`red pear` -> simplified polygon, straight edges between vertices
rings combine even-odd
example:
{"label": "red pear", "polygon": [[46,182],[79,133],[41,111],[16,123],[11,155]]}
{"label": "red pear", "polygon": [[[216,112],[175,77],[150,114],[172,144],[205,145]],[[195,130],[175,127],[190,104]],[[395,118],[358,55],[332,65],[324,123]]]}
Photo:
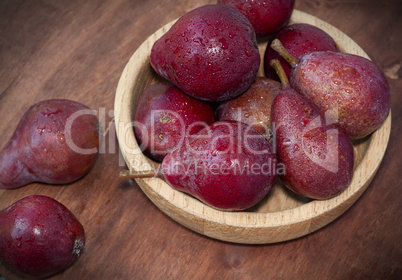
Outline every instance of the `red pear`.
{"label": "red pear", "polygon": [[0,258],[12,268],[18,272],[28,276],[41,278],[50,276],[67,268],[81,255],[84,248],[85,240],[85,235],[83,227],[73,214],[63,205],[49,197],[36,195],[23,198],[4,210],[0,211]]}
{"label": "red pear", "polygon": [[217,108],[217,120],[223,121],[224,120],[232,120],[242,122],[250,125],[262,134],[267,138],[272,137],[271,111],[272,103],[274,98],[281,91],[281,84],[274,80],[263,77],[257,77],[256,81],[251,86],[245,93],[233,99],[221,103]]}
{"label": "red pear", "polygon": [[209,101],[221,101],[236,97],[245,91],[255,80],[260,64],[260,56],[254,30],[248,19],[235,9],[225,5],[207,5],[195,9],[182,16],[161,38],[154,43],[151,51],[150,62],[153,68],[158,74],[172,82],[184,92],[197,99]]}
{"label": "red pear", "polygon": [[99,143],[98,120],[94,112],[82,104],[77,102],[61,99],[53,99],[40,102],[30,107],[22,118],[10,140],[0,153],[0,188],[17,188],[32,182],[40,182],[52,184],[64,184],[72,182],[84,176],[94,164],[98,154]]}
{"label": "red pear", "polygon": [[379,128],[389,114],[390,106],[390,90],[387,80],[379,67],[369,60],[363,57],[351,54],[328,51],[312,52],[304,55],[299,59],[293,57],[281,44],[279,40],[274,40],[272,46],[274,48],[290,62],[293,68],[290,80],[292,86],[297,92],[301,94],[315,106],[320,114],[328,116],[332,122],[338,123],[352,139],[358,139],[367,136]]}
{"label": "red pear", "polygon": [[236,9],[248,18],[255,30],[258,37],[270,35],[274,33],[283,27],[289,20],[293,11],[295,0],[255,0],[251,1],[237,0],[220,0],[221,3],[232,7]]}
{"label": "red pear", "polygon": [[279,79],[274,69],[269,65],[271,60],[275,59],[279,59],[284,70],[288,78],[290,77],[290,73],[292,68],[287,61],[280,56],[275,50],[270,47],[271,44],[274,39],[278,39],[293,57],[298,58],[307,53],[315,51],[339,51],[336,43],[332,37],[320,28],[309,24],[298,23],[296,24],[288,25],[283,28],[270,39],[267,46],[264,57],[264,64],[265,76],[272,79],[279,80]]}
{"label": "red pear", "polygon": [[193,134],[197,132],[214,121],[214,112],[211,105],[188,96],[170,82],[155,83],[148,87],[139,98],[137,105],[134,119],[135,123],[134,127],[137,140],[140,146],[149,156],[158,161],[162,161],[166,154],[183,144],[185,136]]}
{"label": "red pear", "polygon": [[246,209],[253,206],[263,199],[272,188],[275,182],[277,165],[276,156],[269,142],[258,132],[253,128],[243,123],[232,121],[216,122],[193,135],[188,137],[185,144],[167,155],[164,159],[158,172],[148,172],[144,174],[124,171],[120,174],[122,178],[132,178],[160,176],[174,189],[192,195],[211,207],[228,211],[237,211]]}
{"label": "red pear", "polygon": [[327,199],[335,196],[348,187],[353,175],[354,152],[352,142],[345,132],[336,124],[327,122],[306,99],[290,87],[285,73],[281,67],[279,60],[273,60],[271,65],[276,68],[285,88],[275,97],[272,109],[272,122],[275,127],[274,136],[279,162],[285,167],[285,171],[280,178],[289,189],[303,196],[315,199]]}

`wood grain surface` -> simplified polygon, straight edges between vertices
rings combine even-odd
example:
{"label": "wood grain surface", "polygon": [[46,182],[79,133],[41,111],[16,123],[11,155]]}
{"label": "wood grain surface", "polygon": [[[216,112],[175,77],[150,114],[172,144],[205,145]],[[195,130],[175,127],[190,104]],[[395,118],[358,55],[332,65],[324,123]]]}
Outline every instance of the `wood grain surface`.
{"label": "wood grain surface", "polygon": [[[28,195],[39,194],[51,196],[67,206],[78,218],[86,229],[87,240],[85,252],[74,265],[51,279],[402,279],[402,266],[401,179],[402,156],[400,144],[402,140],[402,96],[402,50],[402,3],[398,0],[379,1],[369,0],[325,0],[296,0],[295,8],[324,20],[350,36],[384,71],[390,84],[392,99],[392,129],[387,152],[376,176],[361,198],[344,214],[328,226],[307,236],[287,242],[270,245],[237,245],[208,238],[179,225],[155,207],[135,183],[118,179],[119,171],[125,167],[117,145],[113,121],[113,103],[118,81],[127,61],[144,40],[162,26],[193,8],[216,1],[185,0],[166,1],[146,0],[83,1],[51,0],[34,1],[18,0],[2,0],[0,6],[0,149],[4,147],[24,112],[34,103],[51,98],[66,98],[81,102],[96,110],[103,126],[104,136],[101,153],[93,169],[82,179],[72,184],[60,186],[33,184],[14,190],[0,190],[0,210]],[[24,279],[0,262],[0,275],[6,279]]]}

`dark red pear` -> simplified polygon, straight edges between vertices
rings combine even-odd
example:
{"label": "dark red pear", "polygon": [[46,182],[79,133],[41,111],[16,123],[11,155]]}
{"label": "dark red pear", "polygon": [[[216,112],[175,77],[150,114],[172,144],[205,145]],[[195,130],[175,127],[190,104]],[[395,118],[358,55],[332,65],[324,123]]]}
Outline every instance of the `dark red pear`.
{"label": "dark red pear", "polygon": [[161,176],[170,184],[173,189],[192,195],[212,207],[223,210],[230,211],[244,210],[253,206],[263,199],[275,184],[277,167],[276,156],[269,142],[255,129],[243,123],[232,121],[225,121],[214,123],[195,134],[187,138],[186,144],[168,154],[164,159],[161,167],[156,173],[152,172],[141,174],[135,174],[126,170],[121,173],[121,178]]}
{"label": "dark red pear", "polygon": [[143,92],[138,101],[134,118],[135,124],[134,128],[136,137],[140,146],[149,156],[158,161],[162,161],[166,154],[182,144],[186,135],[190,135],[195,133],[206,126],[214,122],[214,111],[210,104],[195,99],[188,96],[170,82],[154,83]]}
{"label": "dark red pear", "polygon": [[185,14],[159,39],[153,45],[150,57],[150,62],[154,70],[161,76],[171,81],[185,93],[197,99],[209,101],[218,101],[227,100],[243,93],[255,80],[260,64],[260,57],[254,29],[246,17],[230,6],[216,4],[199,7]]}
{"label": "dark red pear", "polygon": [[83,252],[85,241],[85,235],[84,228],[72,213],[63,205],[57,201],[47,196],[34,195],[22,199],[0,212],[0,258],[13,269],[20,273],[31,277],[40,278],[48,277],[61,271],[71,266],[74,262]]}
{"label": "dark red pear", "polygon": [[289,20],[292,14],[295,2],[295,0],[255,0],[251,1],[237,0],[220,0],[220,3],[230,6],[236,9],[248,18],[255,30],[258,37],[261,37],[273,34],[284,26]]}
{"label": "dark red pear", "polygon": [[280,56],[275,50],[270,47],[271,44],[274,39],[280,40],[282,44],[292,56],[298,58],[307,53],[315,51],[339,51],[336,43],[332,37],[320,28],[309,24],[301,23],[297,23],[286,26],[270,38],[268,42],[264,57],[264,64],[265,76],[272,79],[279,80],[275,70],[269,65],[271,60],[275,59],[279,59],[284,70],[288,78],[290,77],[290,73],[292,68],[287,61]]}
{"label": "dark red pear", "polygon": [[10,140],[0,153],[0,188],[10,189],[20,187],[32,182],[40,182],[52,184],[64,184],[72,182],[84,176],[94,164],[98,154],[99,146],[98,120],[94,111],[80,103],[63,99],[54,99],[40,102],[30,107],[22,118]]}
{"label": "dark red pear", "polygon": [[275,49],[291,64],[293,68],[290,79],[291,86],[313,104],[322,115],[326,115],[330,118],[332,122],[338,123],[352,139],[359,139],[369,135],[380,127],[389,114],[390,108],[390,90],[387,80],[379,67],[371,61],[363,57],[351,54],[330,51],[312,52],[304,55],[299,59],[295,58],[287,52],[281,44],[279,40],[274,40],[271,46]]}
{"label": "dark red pear", "polygon": [[221,103],[216,110],[217,120],[221,121],[226,120],[232,120],[242,122],[250,125],[262,134],[267,138],[272,137],[271,110],[272,104],[274,97],[281,91],[281,84],[274,80],[263,77],[257,77],[256,81],[251,86],[245,93],[233,99]]}
{"label": "dark red pear", "polygon": [[278,70],[278,74],[284,85],[284,89],[275,97],[272,109],[272,120],[274,127],[274,137],[277,155],[280,163],[285,167],[285,172],[280,175],[281,179],[289,189],[303,196],[315,199],[327,199],[335,196],[348,187],[353,175],[354,152],[351,140],[343,130],[337,124],[328,122],[306,99],[290,87],[285,73],[281,67],[279,60],[272,60],[271,65]]}

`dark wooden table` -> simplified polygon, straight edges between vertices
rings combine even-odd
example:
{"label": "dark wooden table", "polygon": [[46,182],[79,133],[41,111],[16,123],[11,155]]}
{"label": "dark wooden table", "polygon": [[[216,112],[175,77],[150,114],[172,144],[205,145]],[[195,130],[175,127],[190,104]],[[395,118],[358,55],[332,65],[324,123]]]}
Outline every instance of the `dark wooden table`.
{"label": "dark wooden table", "polygon": [[[324,20],[338,28],[354,39],[385,72],[391,87],[392,101],[392,129],[389,145],[380,169],[365,193],[348,211],[334,222],[320,230],[303,238],[279,244],[253,246],[232,244],[214,240],[195,233],[176,223],[155,207],[135,183],[119,180],[118,174],[124,165],[118,150],[113,121],[113,104],[116,87],[123,68],[132,54],[145,39],[163,25],[196,7],[216,1],[186,0],[165,1],[149,0],[78,1],[56,0],[2,0],[0,6],[0,147],[4,147],[24,112],[34,103],[51,98],[67,98],[84,103],[97,111],[104,127],[104,148],[94,167],[86,177],[72,184],[63,186],[33,184],[14,190],[0,190],[0,210],[27,195],[38,194],[50,196],[65,204],[79,219],[86,229],[87,241],[85,252],[73,266],[51,279],[298,279],[402,279],[402,230],[401,215],[402,119],[402,50],[402,2],[398,0],[336,0],[330,1],[296,0],[296,8]],[[0,274],[8,280],[21,278],[0,262]]]}

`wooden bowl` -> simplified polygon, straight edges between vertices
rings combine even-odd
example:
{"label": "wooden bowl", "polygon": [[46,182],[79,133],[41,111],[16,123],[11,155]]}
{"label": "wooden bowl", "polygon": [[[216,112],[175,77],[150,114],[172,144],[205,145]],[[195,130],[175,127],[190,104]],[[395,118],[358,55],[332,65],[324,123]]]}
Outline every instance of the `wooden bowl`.
{"label": "wooden bowl", "polygon": [[[165,182],[159,178],[135,179],[143,191],[155,205],[170,217],[185,226],[199,233],[213,238],[230,242],[254,244],[273,243],[294,239],[308,234],[321,228],[331,222],[342,214],[360,197],[372,180],[383,158],[389,138],[391,125],[391,114],[381,127],[369,137],[354,143],[355,153],[355,170],[352,182],[346,190],[336,197],[323,201],[312,200],[296,195],[289,191],[279,181],[274,187],[267,197],[256,206],[246,211],[240,212],[227,212],[214,209],[188,195],[174,190]],[[132,56],[122,74],[117,89],[115,100],[115,120],[117,135],[121,151],[126,163],[130,170],[144,171],[157,167],[157,163],[143,155],[137,144],[132,127],[132,123],[137,101],[145,88],[154,83],[163,80],[153,70],[148,62],[152,45],[160,37],[173,25],[174,21],[164,26],[149,37]],[[367,54],[349,37],[334,27],[308,14],[295,10],[289,23],[306,23],[314,25],[324,30],[333,37],[341,51],[355,54],[368,58]],[[259,44],[261,57],[263,57],[267,42],[262,40]],[[263,77],[263,66],[258,74]]]}

